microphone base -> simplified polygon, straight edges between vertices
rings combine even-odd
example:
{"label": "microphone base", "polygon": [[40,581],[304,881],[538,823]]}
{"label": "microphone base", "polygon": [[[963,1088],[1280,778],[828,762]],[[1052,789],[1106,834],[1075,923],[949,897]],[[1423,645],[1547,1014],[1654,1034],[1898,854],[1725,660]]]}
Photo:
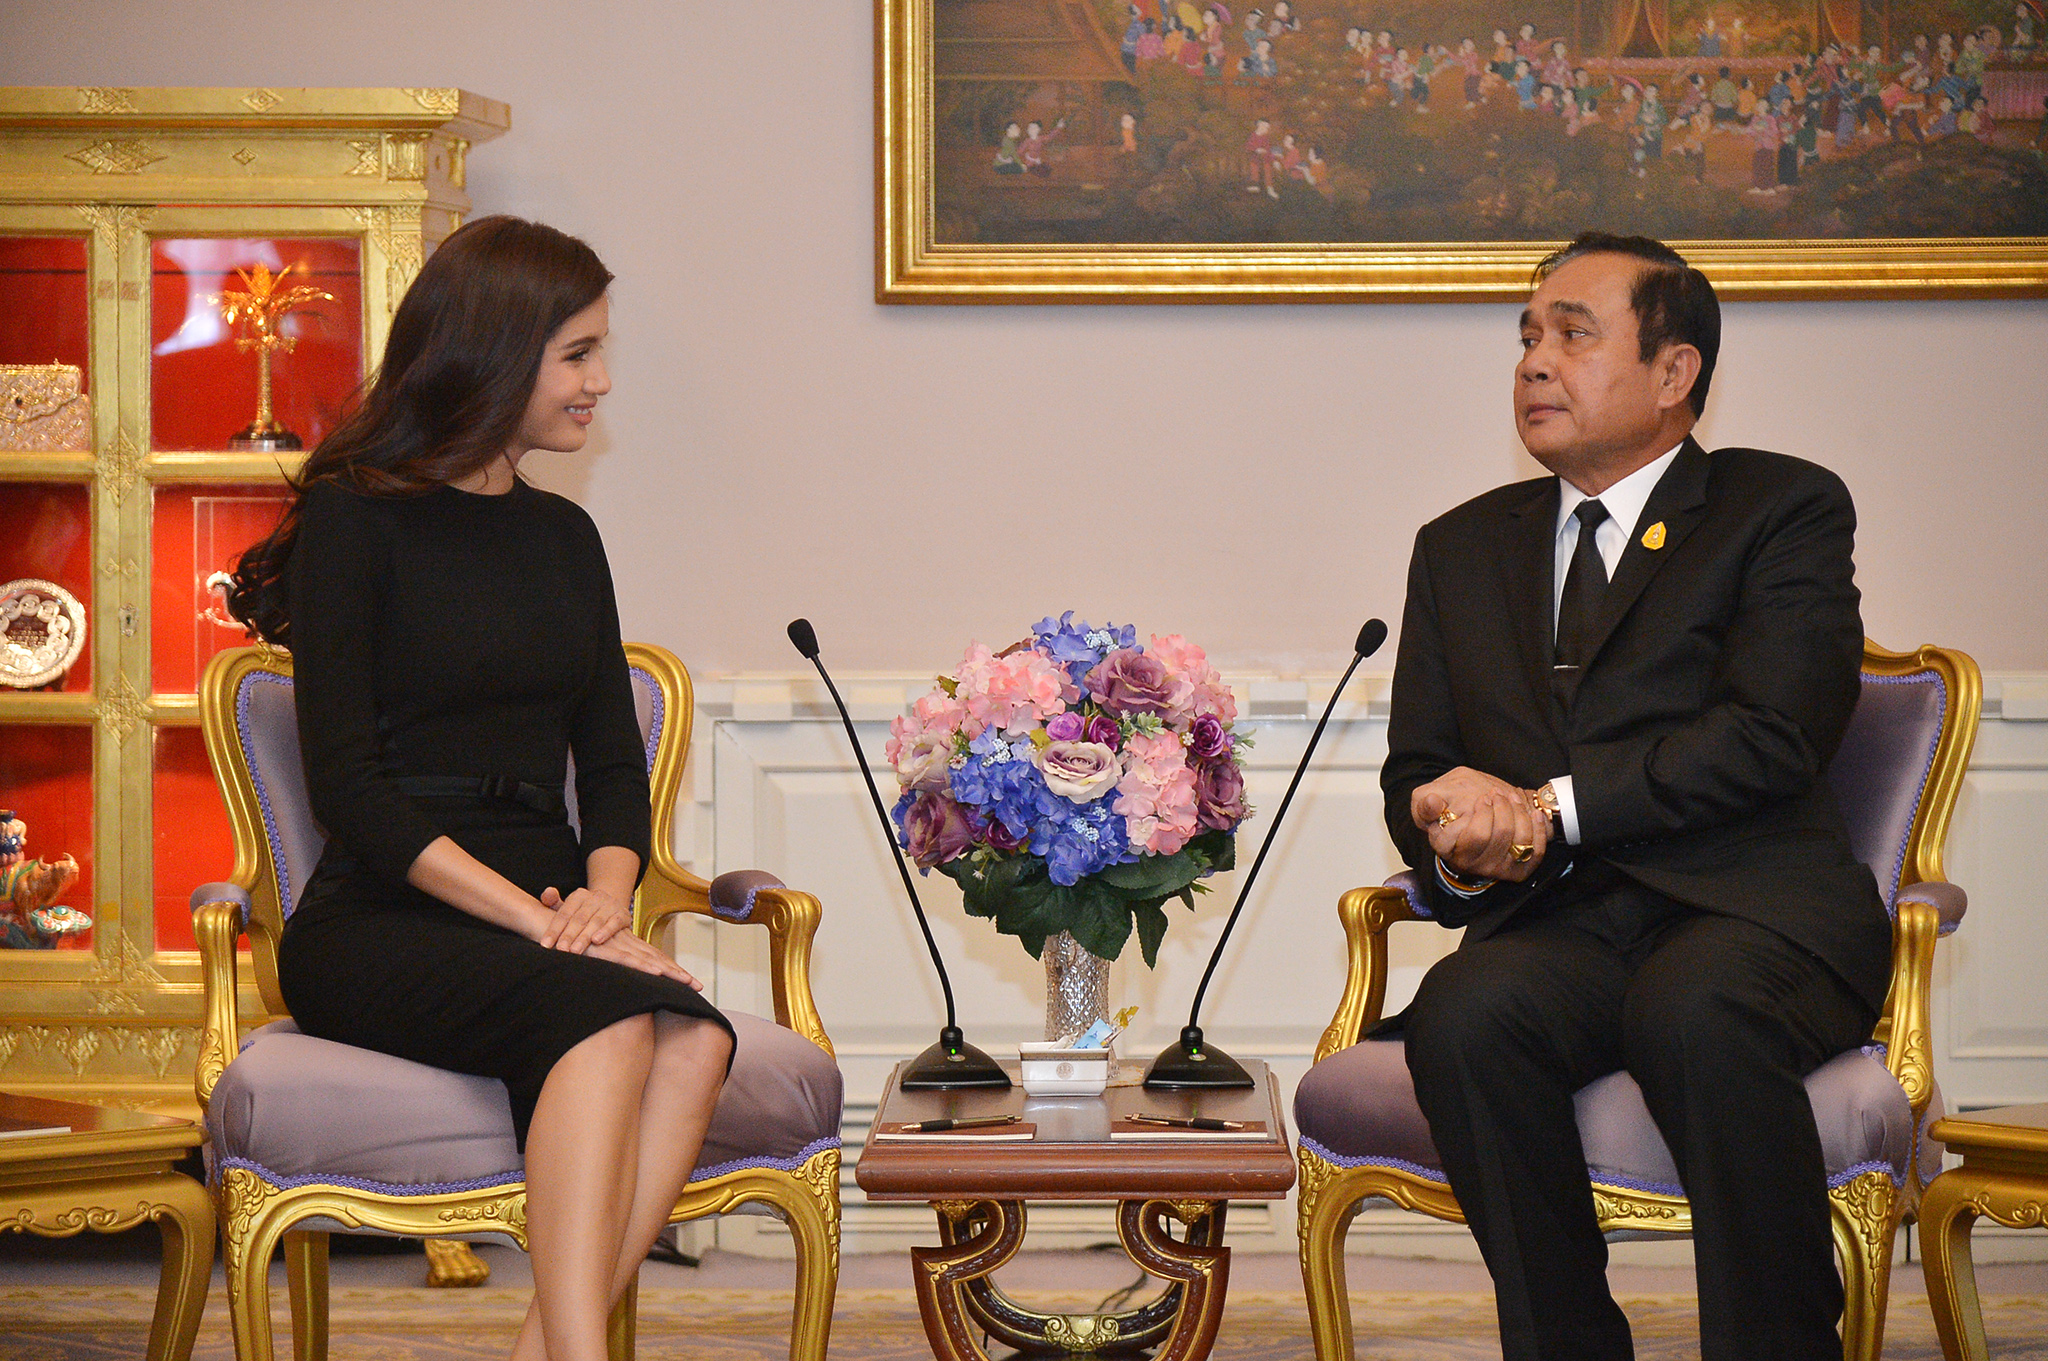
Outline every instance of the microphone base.
{"label": "microphone base", "polygon": [[1226,1052],[1206,1044],[1198,1027],[1190,1026],[1184,1030],[1181,1039],[1160,1052],[1154,1060],[1142,1085],[1148,1090],[1204,1090],[1253,1088],[1256,1084],[1246,1069]]}
{"label": "microphone base", "polygon": [[941,1039],[914,1058],[903,1071],[898,1087],[905,1091],[950,1090],[1008,1090],[1013,1082],[996,1061],[977,1048],[965,1042],[955,1034],[942,1034]]}

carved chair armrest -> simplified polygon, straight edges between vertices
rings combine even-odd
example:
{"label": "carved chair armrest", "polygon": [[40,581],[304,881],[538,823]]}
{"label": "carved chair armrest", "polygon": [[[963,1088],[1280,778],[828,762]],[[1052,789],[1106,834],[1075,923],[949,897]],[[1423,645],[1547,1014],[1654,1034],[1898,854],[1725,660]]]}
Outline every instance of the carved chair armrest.
{"label": "carved chair armrest", "polygon": [[1967,894],[1960,886],[1941,880],[1931,880],[1906,886],[1897,893],[1894,903],[1901,905],[1910,902],[1924,903],[1933,907],[1939,915],[1939,933],[1943,936],[1951,934],[1960,926],[1967,909]]}
{"label": "carved chair armrest", "polygon": [[1886,1064],[1908,1096],[1916,1121],[1925,1114],[1933,1088],[1929,1019],[1932,969],[1936,944],[1943,923],[1940,908],[1925,896],[1900,895],[1895,919],[1892,964],[1893,978],[1885,1026],[1880,1037],[1886,1045]]}
{"label": "carved chair armrest", "polygon": [[195,936],[200,951],[203,988],[203,1017],[195,1075],[195,1092],[203,1111],[214,1088],[239,1046],[237,947],[248,921],[250,902],[248,891],[233,883],[210,883],[197,888],[191,897]]}
{"label": "carved chair armrest", "polygon": [[1395,921],[1428,920],[1426,912],[1419,910],[1398,877],[1386,887],[1353,889],[1342,895],[1337,906],[1347,943],[1347,976],[1344,991],[1332,1020],[1317,1045],[1314,1057],[1317,1062],[1356,1043],[1365,1028],[1379,1021],[1385,998],[1388,957],[1386,933]]}
{"label": "carved chair armrest", "polygon": [[789,889],[770,873],[754,870],[731,871],[708,883],[676,865],[673,869],[657,861],[643,881],[635,910],[635,932],[651,943],[663,922],[680,913],[694,913],[725,923],[763,926],[769,934],[770,971],[775,1020],[780,1025],[812,1040],[829,1054],[834,1053],[815,1004],[809,978],[810,961],[815,934],[823,911],[814,895]]}

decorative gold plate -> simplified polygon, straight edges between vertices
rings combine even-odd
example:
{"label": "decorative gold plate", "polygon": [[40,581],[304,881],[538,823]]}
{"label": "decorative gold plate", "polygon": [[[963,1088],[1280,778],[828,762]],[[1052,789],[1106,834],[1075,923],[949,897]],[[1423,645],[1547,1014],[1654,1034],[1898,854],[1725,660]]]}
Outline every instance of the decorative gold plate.
{"label": "decorative gold plate", "polygon": [[73,594],[52,582],[25,577],[0,585],[0,684],[19,689],[35,688],[61,678],[82,655],[87,634],[84,608]]}

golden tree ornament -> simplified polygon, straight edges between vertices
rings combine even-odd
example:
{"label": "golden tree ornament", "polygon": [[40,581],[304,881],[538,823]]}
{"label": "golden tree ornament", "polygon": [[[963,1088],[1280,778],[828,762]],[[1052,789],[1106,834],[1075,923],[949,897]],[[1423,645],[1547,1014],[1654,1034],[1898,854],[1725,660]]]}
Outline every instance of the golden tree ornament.
{"label": "golden tree ornament", "polygon": [[303,447],[300,438],[274,421],[271,358],[277,350],[292,351],[297,338],[284,334],[280,326],[286,316],[318,300],[334,301],[333,294],[309,285],[283,286],[294,270],[304,272],[303,262],[295,262],[273,275],[265,264],[258,263],[252,272],[237,268],[236,273],[244,286],[242,291],[223,291],[211,300],[229,326],[243,326],[247,333],[235,339],[237,349],[257,352],[259,381],[258,406],[254,422],[230,440],[230,448],[241,450],[296,450]]}

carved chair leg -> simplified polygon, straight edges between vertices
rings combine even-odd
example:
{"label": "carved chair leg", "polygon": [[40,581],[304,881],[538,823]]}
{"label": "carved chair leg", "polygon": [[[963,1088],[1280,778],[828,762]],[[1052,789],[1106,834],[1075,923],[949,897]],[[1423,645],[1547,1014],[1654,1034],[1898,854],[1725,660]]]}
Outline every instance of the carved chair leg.
{"label": "carved chair leg", "polygon": [[290,1231],[284,1234],[287,1281],[292,1320],[295,1361],[326,1361],[329,1335],[328,1282],[329,1236],[326,1232]]}
{"label": "carved chair leg", "polygon": [[1842,1330],[1844,1361],[1876,1361],[1881,1356],[1892,1258],[1894,1254],[1902,1198],[1886,1171],[1871,1171],[1830,1192],[1831,1217],[1842,1271],[1845,1299]]}
{"label": "carved chair leg", "polygon": [[628,1282],[619,1300],[613,1308],[607,1323],[607,1352],[609,1361],[633,1361],[636,1344],[637,1300],[638,1283],[636,1278]]}
{"label": "carved chair leg", "polygon": [[1316,1361],[1352,1361],[1353,1333],[1348,1296],[1344,1252],[1347,1232],[1359,1209],[1359,1200],[1329,1186],[1337,1170],[1310,1152],[1303,1151],[1297,1219],[1300,1259]]}
{"label": "carved chair leg", "polygon": [[428,1238],[423,1244],[428,1267],[425,1285],[438,1288],[464,1288],[481,1286],[489,1282],[490,1266],[477,1255],[470,1244],[461,1240]]}
{"label": "carved chair leg", "polygon": [[279,1192],[245,1169],[230,1168],[223,1172],[219,1219],[228,1298],[236,1361],[275,1361],[270,1316],[269,1265],[286,1225],[274,1209]]}
{"label": "carved chair leg", "polygon": [[1984,1180],[1966,1166],[1943,1173],[1923,1193],[1920,1206],[1921,1244],[1929,1304],[1945,1361],[1985,1361],[1988,1353],[1974,1271],[1970,1237],[1974,1222],[1983,1209]]}
{"label": "carved chair leg", "polygon": [[778,1203],[785,1213],[795,1248],[796,1266],[790,1350],[791,1361],[826,1361],[839,1266],[841,1215],[838,1186],[839,1151],[830,1148],[819,1153],[796,1174],[806,1193]]}

